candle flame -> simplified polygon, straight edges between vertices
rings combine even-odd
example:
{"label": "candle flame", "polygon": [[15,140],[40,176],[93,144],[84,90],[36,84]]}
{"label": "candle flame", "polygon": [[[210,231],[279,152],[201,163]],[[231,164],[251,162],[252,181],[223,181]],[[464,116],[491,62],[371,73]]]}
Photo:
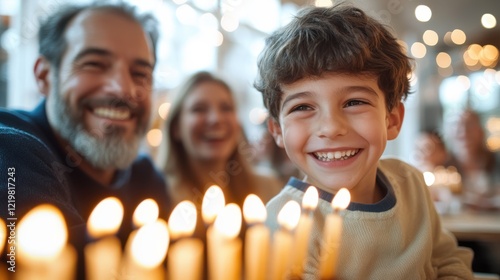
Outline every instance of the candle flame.
{"label": "candle flame", "polygon": [[349,205],[350,201],[350,193],[346,188],[342,188],[335,194],[334,199],[333,199],[331,204],[332,204],[333,209],[342,210],[344,210]]}
{"label": "candle flame", "polygon": [[216,185],[211,185],[207,190],[203,198],[202,205],[202,218],[206,224],[211,224],[219,213],[225,206],[225,198],[221,188]]}
{"label": "candle flame", "polygon": [[60,254],[67,242],[68,234],[67,236],[66,224],[63,216],[59,209],[52,205],[46,204],[42,204],[30,210],[20,222],[17,228],[17,240],[19,256],[34,261],[49,261],[54,259]]}
{"label": "candle flame", "polygon": [[262,201],[258,196],[254,194],[249,194],[246,198],[243,205],[243,213],[245,221],[249,224],[254,223],[264,223],[267,217],[267,212],[265,206]]}
{"label": "candle flame", "polygon": [[159,219],[154,222],[147,224],[138,229],[132,240],[131,249],[132,259],[140,266],[147,269],[155,268],[163,262],[166,256],[168,249],[170,240],[169,236],[167,223],[163,219]]}
{"label": "candle flame", "polygon": [[238,235],[241,229],[242,219],[241,210],[239,206],[234,203],[230,203],[224,207],[220,213],[217,217],[214,224],[214,228],[218,231],[224,236],[229,239],[234,238]]}
{"label": "candle flame", "polygon": [[104,237],[103,236],[116,234],[122,222],[124,210],[122,205],[120,201],[115,197],[109,197],[104,199],[95,207],[90,216],[87,223],[87,227],[89,235],[94,238]]}
{"label": "candle flame", "polygon": [[177,239],[183,236],[188,236],[192,235],[196,227],[197,215],[196,207],[194,203],[186,200],[181,202],[175,207],[170,216],[168,222],[170,233],[171,239]]}
{"label": "candle flame", "polygon": [[133,223],[136,227],[140,227],[146,224],[151,223],[157,220],[159,216],[159,209],[158,205],[155,200],[154,200],[150,198],[143,200],[136,208],[133,215]]}
{"label": "candle flame", "polygon": [[279,225],[291,231],[292,230],[296,227],[298,223],[300,218],[301,210],[299,203],[295,201],[291,200],[286,203],[280,211],[277,218],[278,220]]}
{"label": "candle flame", "polygon": [[6,223],[2,220],[4,219],[0,219],[0,255],[2,254],[4,246],[7,236],[7,230]]}
{"label": "candle flame", "polygon": [[314,210],[316,207],[318,203],[319,197],[318,191],[314,186],[310,186],[306,191],[303,197],[302,203],[302,207],[305,209],[310,210]]}

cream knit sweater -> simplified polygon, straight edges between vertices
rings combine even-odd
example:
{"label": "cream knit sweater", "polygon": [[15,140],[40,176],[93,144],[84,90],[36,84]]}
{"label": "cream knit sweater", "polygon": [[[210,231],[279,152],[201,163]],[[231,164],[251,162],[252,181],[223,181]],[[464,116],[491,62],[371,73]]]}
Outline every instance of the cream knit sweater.
{"label": "cream knit sweater", "polygon": [[[457,246],[456,239],[441,226],[440,220],[422,176],[418,170],[403,162],[395,159],[386,159],[379,162],[377,178],[379,184],[387,189],[387,194],[383,200],[372,205],[351,203],[347,209],[341,213],[343,220],[343,229],[335,279],[354,279],[358,280],[375,279],[379,280],[440,279],[473,279],[471,268],[472,250]],[[325,216],[331,212],[331,194],[320,191],[321,198],[314,214],[314,222],[310,238],[308,258],[304,262],[305,266],[303,279],[317,279],[323,228]],[[267,204],[268,216],[267,224],[274,232],[278,227],[276,217],[285,203],[291,199],[301,203],[307,183],[292,178],[282,191]]]}

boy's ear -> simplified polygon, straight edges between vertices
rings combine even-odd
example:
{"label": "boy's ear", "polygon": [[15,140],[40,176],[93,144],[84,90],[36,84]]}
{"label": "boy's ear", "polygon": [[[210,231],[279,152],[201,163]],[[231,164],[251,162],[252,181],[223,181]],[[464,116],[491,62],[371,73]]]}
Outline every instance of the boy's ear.
{"label": "boy's ear", "polygon": [[274,119],[272,117],[267,120],[268,129],[275,141],[275,142],[279,147],[284,148],[284,146],[281,128],[279,122]]}
{"label": "boy's ear", "polygon": [[41,56],[39,56],[34,65],[34,74],[39,92],[46,96],[48,96],[48,95],[50,91],[50,79],[49,81],[51,67],[49,62],[45,57]]}
{"label": "boy's ear", "polygon": [[403,102],[399,102],[399,104],[393,108],[391,112],[389,112],[387,118],[388,118],[387,123],[387,134],[388,140],[392,140],[396,138],[400,132],[404,117],[405,110]]}

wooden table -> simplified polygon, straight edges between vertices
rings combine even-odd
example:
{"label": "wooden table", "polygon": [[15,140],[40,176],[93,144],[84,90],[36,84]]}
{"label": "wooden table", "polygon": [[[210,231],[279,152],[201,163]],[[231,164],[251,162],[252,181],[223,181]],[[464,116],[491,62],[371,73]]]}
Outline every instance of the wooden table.
{"label": "wooden table", "polygon": [[500,210],[494,211],[482,211],[467,209],[461,209],[458,213],[450,214],[442,214],[441,219],[443,226],[454,234],[458,240],[477,241],[487,241],[500,242]]}

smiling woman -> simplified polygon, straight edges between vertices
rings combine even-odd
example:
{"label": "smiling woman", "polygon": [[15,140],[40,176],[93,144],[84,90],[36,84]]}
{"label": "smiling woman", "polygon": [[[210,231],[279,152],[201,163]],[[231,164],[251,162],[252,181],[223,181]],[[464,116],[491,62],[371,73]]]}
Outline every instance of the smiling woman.
{"label": "smiling woman", "polygon": [[169,192],[175,204],[185,200],[189,200],[200,206],[203,195],[208,188],[214,184],[219,185],[223,190],[227,203],[235,202],[241,207],[247,195],[256,194],[266,203],[269,199],[279,192],[281,185],[277,179],[258,174],[252,170],[250,163],[257,155],[257,150],[246,142],[240,122],[237,115],[236,105],[232,91],[224,81],[207,72],[199,72],[189,77],[179,89],[172,103],[166,123],[164,127],[165,141],[161,144],[159,154],[159,164],[166,175],[168,182]]}

